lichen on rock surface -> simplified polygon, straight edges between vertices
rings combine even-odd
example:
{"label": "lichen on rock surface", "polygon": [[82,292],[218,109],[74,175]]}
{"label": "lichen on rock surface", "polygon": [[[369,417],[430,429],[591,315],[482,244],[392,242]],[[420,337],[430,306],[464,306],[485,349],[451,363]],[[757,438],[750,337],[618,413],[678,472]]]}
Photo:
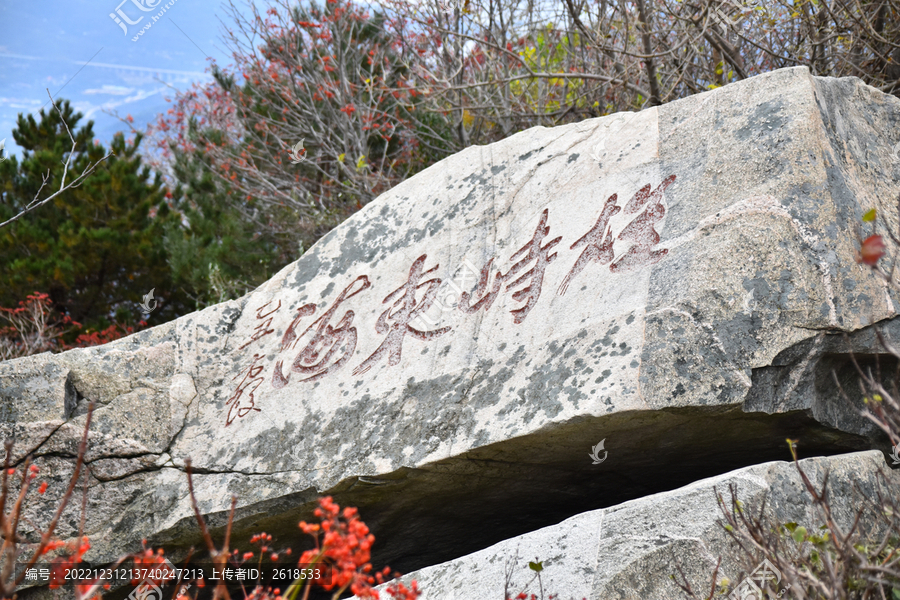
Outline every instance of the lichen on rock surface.
{"label": "lichen on rock surface", "polygon": [[[358,508],[379,539],[374,559],[404,571],[439,563],[583,512],[660,492],[751,464],[785,458],[784,438],[801,438],[806,456],[878,448],[879,436],[823,382],[832,369],[846,369],[849,351],[874,353],[873,323],[897,330],[897,296],[855,259],[851,226],[870,208],[885,209],[898,190],[886,132],[897,126],[898,100],[851,79],[816,78],[800,67],[781,70],[658,107],[552,128],[533,128],[486,147],[470,147],[420,173],[373,201],[258,289],[241,297],[103,346],[0,363],[0,429],[63,475],[89,400],[98,403],[88,459],[93,477],[86,530],[95,545],[85,559],[100,563],[137,548],[143,537],[176,553],[199,541],[187,495],[184,458],[194,461],[199,506],[215,527],[222,526],[231,493],[239,496],[235,544],[259,531],[294,531],[321,493]],[[603,438],[610,457],[594,466],[587,453]],[[74,535],[77,519],[62,524],[61,535]]]}

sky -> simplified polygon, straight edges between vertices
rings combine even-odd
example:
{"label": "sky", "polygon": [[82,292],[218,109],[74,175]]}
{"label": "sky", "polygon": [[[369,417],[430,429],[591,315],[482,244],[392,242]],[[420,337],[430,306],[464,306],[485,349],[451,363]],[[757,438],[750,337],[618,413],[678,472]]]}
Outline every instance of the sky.
{"label": "sky", "polygon": [[[232,22],[225,9],[228,0],[0,0],[0,140],[6,139],[6,150],[21,157],[21,150],[11,136],[19,113],[37,114],[42,107],[52,110],[46,89],[56,99],[68,99],[84,117],[79,124],[93,119],[95,137],[107,146],[115,132],[128,129],[112,112],[117,112],[120,117],[133,116],[136,129],[142,129],[168,108],[166,97],[172,98],[175,89],[184,90],[194,82],[209,81],[208,67],[212,58],[221,66],[231,65],[230,54],[222,41],[223,24]],[[242,0],[237,6],[246,14],[250,11]]]}

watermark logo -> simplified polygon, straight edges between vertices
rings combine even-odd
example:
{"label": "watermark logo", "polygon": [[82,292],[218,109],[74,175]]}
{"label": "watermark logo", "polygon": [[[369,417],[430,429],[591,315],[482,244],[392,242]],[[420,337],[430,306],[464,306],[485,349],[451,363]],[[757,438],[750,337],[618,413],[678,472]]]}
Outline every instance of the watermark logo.
{"label": "watermark logo", "polygon": [[[592,451],[589,455],[592,459],[594,465],[600,464],[605,461],[608,455],[608,451],[604,449],[605,437],[601,442],[596,445],[592,447]],[[604,451],[604,455],[601,459],[599,456],[599,451]]]}
{"label": "watermark logo", "polygon": [[[152,288],[147,294],[143,296],[143,300],[140,305],[145,315],[149,315],[157,306],[157,301],[153,298],[153,294],[156,288]],[[152,305],[149,303],[152,302]]]}
{"label": "watermark logo", "polygon": [[893,460],[892,464],[896,465],[900,463],[900,455],[898,455],[900,444],[896,445],[898,446],[893,446],[891,455],[890,455]]}
{"label": "watermark logo", "polygon": [[[728,597],[737,600],[763,600],[765,597],[763,589],[768,583],[773,582],[777,588],[782,576],[781,572],[767,559],[764,559],[762,563],[746,578],[737,587]],[[777,594],[776,598],[781,598],[790,586],[789,584]]]}
{"label": "watermark logo", "polygon": [[142,27],[131,39],[134,43],[157,22],[161,19],[168,9],[172,7],[178,0],[169,0],[165,5],[161,4],[164,0],[130,0],[130,2],[141,11],[145,13],[158,10],[157,14],[145,15],[141,15],[135,20],[131,20],[127,14],[123,11],[122,7],[128,0],[122,0],[113,13],[110,13],[110,17],[122,30],[125,35],[129,35],[128,25],[136,25],[141,24],[145,16],[149,17],[148,21],[144,22]]}
{"label": "watermark logo", "polygon": [[6,156],[4,156],[5,146],[5,142],[6,138],[2,139],[4,140],[0,140],[0,163],[8,158],[8,152]]}
{"label": "watermark logo", "polygon": [[137,586],[128,596],[128,600],[163,600],[163,593],[159,587],[151,583],[146,582]]}
{"label": "watermark logo", "polygon": [[602,138],[594,147],[593,151],[590,156],[593,160],[601,164],[607,153],[606,148],[606,140]]}
{"label": "watermark logo", "polygon": [[461,294],[465,291],[470,290],[479,279],[480,273],[478,268],[466,259],[450,278],[443,280],[436,293],[435,298],[428,312],[417,318],[420,328],[428,328],[433,327],[440,323],[442,314],[446,311],[451,311],[457,308]]}
{"label": "watermark logo", "polygon": [[290,152],[292,164],[298,164],[304,160],[305,160],[305,156],[300,153],[305,154],[306,151],[304,147],[304,143],[305,139],[301,139],[297,144],[293,146]]}
{"label": "watermark logo", "polygon": [[[129,595],[127,600],[164,600],[163,592],[159,587],[152,582],[144,580]],[[165,574],[168,579],[174,576],[178,571],[169,559],[165,559],[159,569],[160,572]],[[190,583],[184,583],[179,585],[177,592],[173,598],[179,598],[184,597],[192,586]],[[175,583],[176,579],[170,582]]]}
{"label": "watermark logo", "polygon": [[403,3],[415,10],[419,10],[423,8],[432,6],[441,12],[452,15],[454,10],[458,10],[465,15],[471,13],[470,0],[436,0],[435,4],[424,3],[420,0],[403,0]]}
{"label": "watermark logo", "polygon": [[[124,13],[121,7],[129,0],[123,0],[116,8],[114,12],[109,15],[114,21],[118,25],[122,28],[124,35],[128,34],[126,23],[129,25],[136,25],[144,18],[141,15],[137,20],[133,21]],[[140,11],[149,12],[153,10],[159,5],[162,0],[130,0]]]}
{"label": "watermark logo", "polygon": [[724,0],[714,11],[715,15],[715,19],[722,30],[723,34],[727,33],[728,27],[736,27],[752,13],[759,4],[758,0],[750,0],[746,2],[742,2],[738,0]]}

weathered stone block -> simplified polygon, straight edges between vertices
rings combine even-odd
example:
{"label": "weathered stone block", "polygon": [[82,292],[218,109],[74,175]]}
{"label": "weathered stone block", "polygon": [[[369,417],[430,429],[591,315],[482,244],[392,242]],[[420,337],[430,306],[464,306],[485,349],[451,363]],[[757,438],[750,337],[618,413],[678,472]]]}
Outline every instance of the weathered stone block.
{"label": "weathered stone block", "polygon": [[[199,542],[187,495],[184,457],[193,457],[200,508],[220,527],[232,493],[239,496],[236,544],[260,529],[296,538],[296,520],[309,517],[316,495],[330,493],[342,504],[357,505],[379,538],[375,559],[405,571],[440,562],[579,513],[669,489],[755,462],[785,458],[784,438],[797,437],[806,456],[866,449],[878,444],[872,428],[827,383],[832,367],[848,375],[844,331],[857,352],[877,353],[871,324],[884,323],[894,332],[898,297],[855,259],[851,228],[870,207],[892,215],[900,167],[889,155],[900,116],[900,101],[851,79],[821,79],[794,67],[637,113],[621,113],[564,127],[531,129],[489,146],[467,148],[381,195],[254,292],[105,346],[0,363],[0,399],[6,431],[16,430],[20,449],[37,448],[38,462],[73,455],[88,399],[99,404],[89,460],[96,466],[91,501],[102,513],[87,523],[95,545],[88,558],[102,562],[137,547],[142,537],[180,549]],[[603,438],[609,458],[597,466],[586,455]]]}

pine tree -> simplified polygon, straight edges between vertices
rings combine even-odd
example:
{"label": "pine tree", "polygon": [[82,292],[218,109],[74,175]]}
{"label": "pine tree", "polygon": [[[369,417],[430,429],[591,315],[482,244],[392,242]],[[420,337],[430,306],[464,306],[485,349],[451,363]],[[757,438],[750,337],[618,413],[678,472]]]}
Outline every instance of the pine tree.
{"label": "pine tree", "polygon": [[[89,328],[102,329],[111,323],[134,324],[141,319],[140,301],[152,288],[158,305],[150,321],[163,322],[189,311],[186,295],[173,287],[163,244],[165,228],[179,217],[169,209],[159,176],[151,177],[149,168],[142,166],[138,152],[141,136],[128,143],[120,132],[111,142],[112,155],[78,186],[0,230],[0,306],[13,306],[36,291],[49,293],[54,309]],[[16,215],[38,194],[43,178],[49,171],[49,182],[42,196],[61,178],[64,161],[73,146],[63,123],[64,118],[76,141],[75,155],[70,162],[70,172],[78,173],[107,154],[104,147],[93,140],[92,121],[76,130],[81,114],[73,111],[68,101],[60,101],[60,112],[40,110],[39,119],[20,114],[12,137],[23,150],[22,162],[13,158],[0,164],[0,222]]]}

